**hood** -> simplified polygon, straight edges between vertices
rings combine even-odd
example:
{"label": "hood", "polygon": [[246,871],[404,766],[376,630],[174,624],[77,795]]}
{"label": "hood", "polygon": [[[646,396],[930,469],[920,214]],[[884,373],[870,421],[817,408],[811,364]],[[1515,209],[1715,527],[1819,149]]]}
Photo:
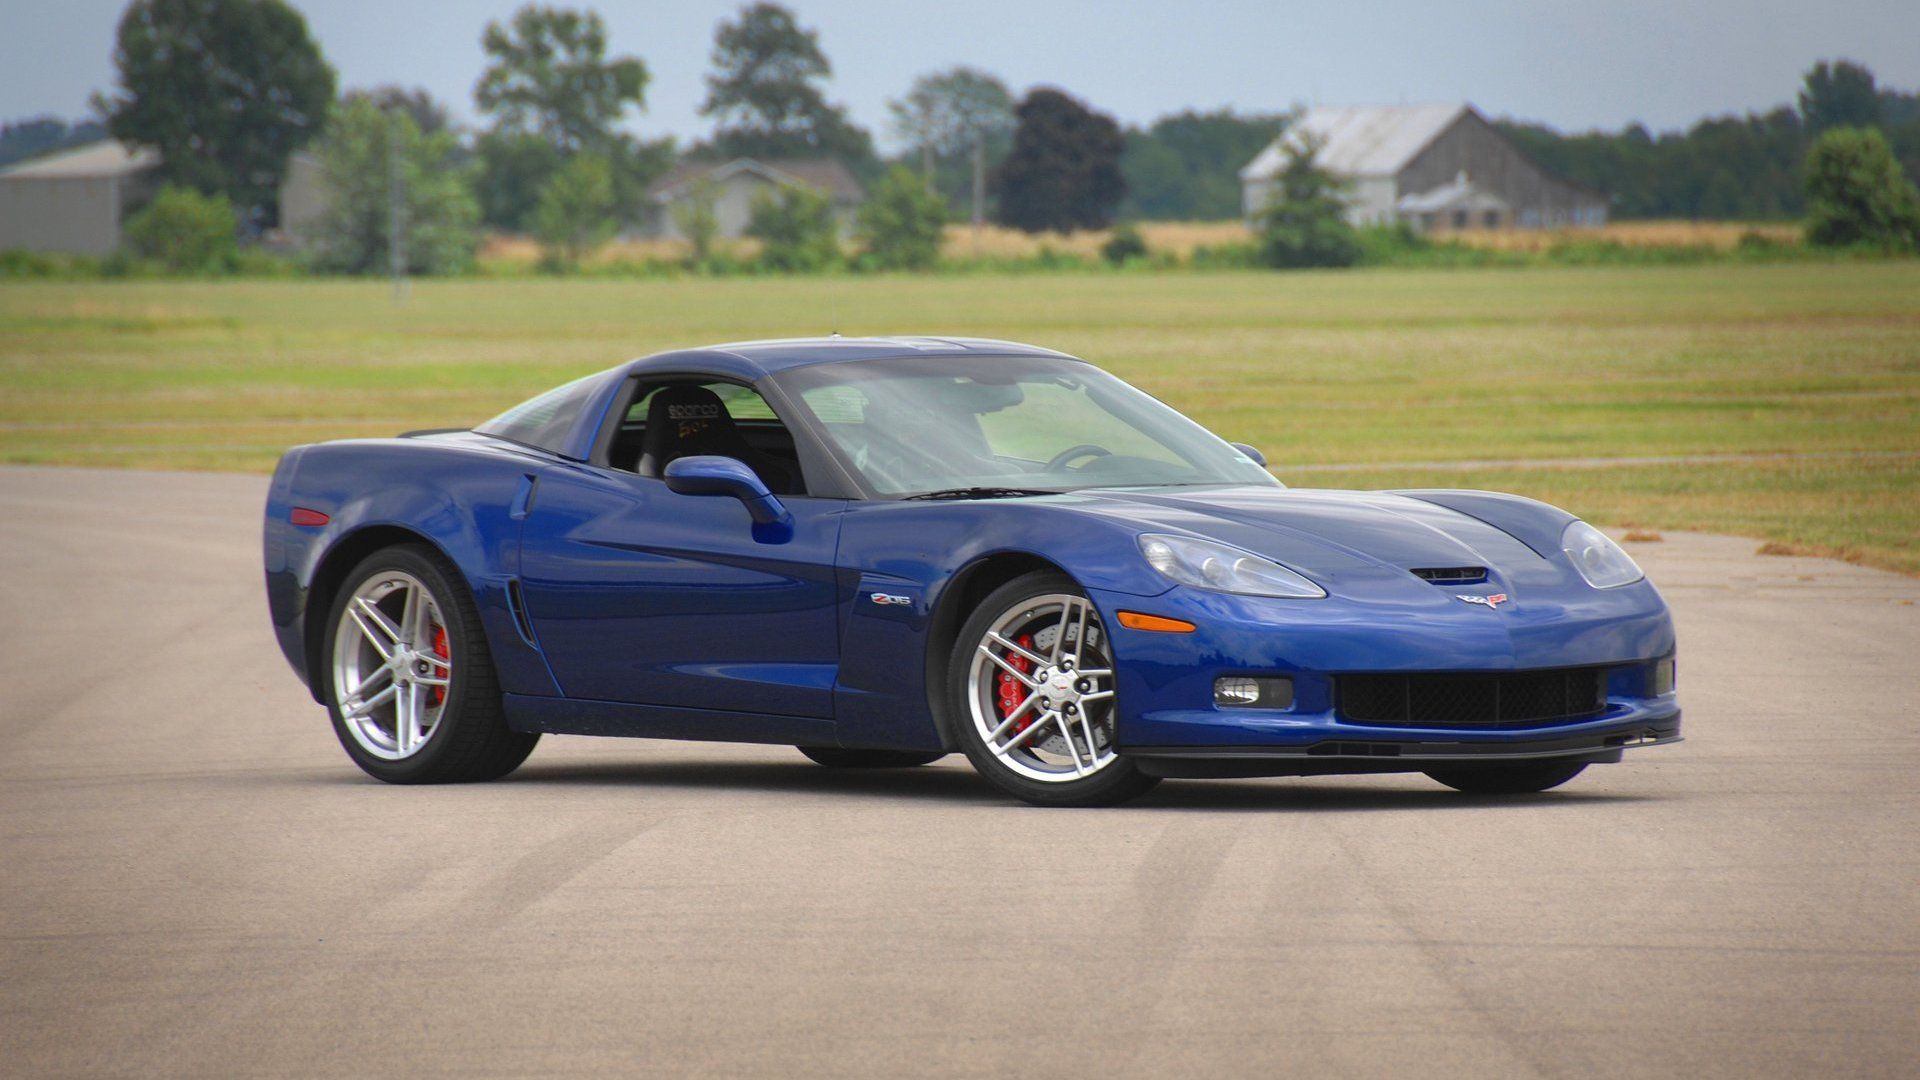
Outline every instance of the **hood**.
{"label": "hood", "polygon": [[1090,490],[1077,493],[1088,498],[1087,510],[1127,519],[1141,526],[1194,533],[1252,551],[1319,578],[1334,578],[1375,569],[1406,571],[1433,568],[1485,567],[1505,577],[1559,576],[1552,563],[1519,539],[1479,518],[1420,498],[1388,493],[1248,486],[1230,487]]}

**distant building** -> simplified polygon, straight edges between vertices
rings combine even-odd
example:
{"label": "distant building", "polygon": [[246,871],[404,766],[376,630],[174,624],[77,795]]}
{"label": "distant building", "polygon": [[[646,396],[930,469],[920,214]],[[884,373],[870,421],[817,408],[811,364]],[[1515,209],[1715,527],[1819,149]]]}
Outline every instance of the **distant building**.
{"label": "distant building", "polygon": [[828,196],[843,232],[851,229],[854,212],[865,196],[863,188],[848,168],[836,159],[799,160],[738,158],[724,163],[683,161],[646,189],[648,205],[644,229],[649,235],[675,239],[685,239],[677,219],[696,198],[711,198],[719,237],[736,238],[745,234],[756,198],[790,186],[808,188]]}
{"label": "distant building", "polygon": [[[163,159],[156,149],[103,140],[0,169],[0,250],[17,249],[102,256],[120,247],[124,221],[150,202],[160,185],[158,174]],[[289,163],[280,193],[281,232],[292,238],[299,227],[324,212],[328,198],[318,162],[309,155],[296,153]]]}
{"label": "distant building", "polygon": [[1357,225],[1405,222],[1419,229],[1596,226],[1606,223],[1610,198],[1604,193],[1544,171],[1469,104],[1446,105],[1313,107],[1241,171],[1244,210],[1250,218],[1268,205],[1290,149],[1307,136],[1320,142],[1319,165],[1350,182],[1348,220]]}

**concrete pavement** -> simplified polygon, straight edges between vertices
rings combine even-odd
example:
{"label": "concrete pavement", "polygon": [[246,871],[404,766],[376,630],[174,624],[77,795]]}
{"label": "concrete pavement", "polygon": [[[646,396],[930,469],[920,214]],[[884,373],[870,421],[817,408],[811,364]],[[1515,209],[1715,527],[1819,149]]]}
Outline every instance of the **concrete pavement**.
{"label": "concrete pavement", "polygon": [[394,789],[355,771],[270,642],[255,541],[262,478],[8,469],[0,480],[0,1071],[12,1075],[564,1074],[1213,1076],[1915,1076],[1920,1058],[1920,581],[1821,560],[1756,557],[1754,541],[1681,535],[1632,548],[1677,609],[1688,742],[1594,769],[1558,793],[1513,801],[1461,797],[1417,776],[1172,783],[1120,810],[1041,812],[1000,799],[955,756],[922,770],[843,775],[781,748],[548,738],[514,778],[492,785]]}

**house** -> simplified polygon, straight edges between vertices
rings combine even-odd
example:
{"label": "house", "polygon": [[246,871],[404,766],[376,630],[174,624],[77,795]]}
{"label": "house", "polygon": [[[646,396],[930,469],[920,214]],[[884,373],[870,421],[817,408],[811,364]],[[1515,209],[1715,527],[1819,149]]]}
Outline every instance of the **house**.
{"label": "house", "polygon": [[[160,153],[152,148],[131,146],[112,140],[101,140],[0,169],[0,250],[17,249],[103,256],[120,247],[124,221],[148,203],[159,188]],[[308,154],[295,154],[289,163],[280,193],[282,231],[293,235],[296,228],[322,214],[328,201],[318,162]]]}
{"label": "house", "polygon": [[1547,172],[1527,156],[1469,104],[1312,107],[1241,171],[1244,211],[1251,218],[1269,203],[1290,151],[1308,137],[1319,144],[1318,164],[1349,182],[1347,219],[1356,226],[1405,222],[1419,229],[1596,226],[1606,223],[1610,199],[1607,194]]}
{"label": "house", "polygon": [[745,234],[755,199],[790,186],[808,188],[827,195],[843,232],[851,230],[854,212],[865,196],[861,185],[844,163],[829,159],[770,159],[738,158],[724,163],[683,161],[648,187],[644,231],[651,236],[685,240],[681,219],[701,199],[711,199],[719,237],[736,238]]}

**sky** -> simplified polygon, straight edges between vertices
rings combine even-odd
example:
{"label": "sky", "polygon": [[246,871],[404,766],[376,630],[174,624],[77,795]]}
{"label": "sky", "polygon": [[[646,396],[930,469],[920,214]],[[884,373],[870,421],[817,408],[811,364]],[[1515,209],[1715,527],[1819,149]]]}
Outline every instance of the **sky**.
{"label": "sky", "polygon": [[[1848,57],[1867,64],[1885,85],[1920,89],[1920,42],[1913,0],[1615,0],[1446,3],[1441,0],[1297,3],[1280,0],[1160,0],[1154,3],[1006,0],[932,4],[859,0],[790,0],[803,24],[816,29],[835,70],[829,93],[888,146],[885,102],[901,94],[915,75],[963,63],[994,71],[1017,92],[1038,83],[1060,87],[1130,124],[1189,108],[1276,111],[1297,104],[1471,101],[1487,114],[1546,122],[1563,130],[1615,129],[1636,121],[1656,130],[1681,128],[1706,115],[1764,109],[1792,100],[1802,72],[1817,58]],[[345,88],[391,83],[425,87],[465,123],[475,122],[471,91],[484,63],[478,40],[486,21],[509,17],[519,0],[295,0]],[[111,41],[125,0],[0,0],[0,122],[48,113],[70,119],[88,115],[89,95],[112,85]],[[698,115],[715,23],[742,6],[733,2],[556,0],[598,9],[608,22],[612,53],[640,56],[652,72],[645,110],[626,125],[640,135],[698,139],[710,126]]]}

